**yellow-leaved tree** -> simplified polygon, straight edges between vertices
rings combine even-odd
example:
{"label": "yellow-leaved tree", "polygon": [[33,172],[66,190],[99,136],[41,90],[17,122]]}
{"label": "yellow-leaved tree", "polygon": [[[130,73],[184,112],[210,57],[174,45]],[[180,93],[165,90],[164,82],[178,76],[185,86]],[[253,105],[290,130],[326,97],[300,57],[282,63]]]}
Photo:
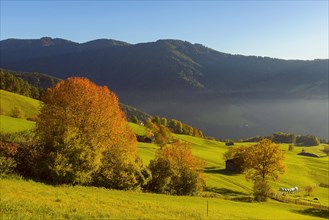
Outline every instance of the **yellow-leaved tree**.
{"label": "yellow-leaved tree", "polygon": [[269,196],[271,188],[269,185],[268,181],[273,180],[278,180],[280,174],[285,173],[284,154],[280,148],[280,146],[274,143],[268,139],[262,139],[259,143],[249,147],[243,152],[244,156],[243,168],[246,173],[246,179],[254,181],[254,195],[256,200],[261,201],[265,201],[268,196]]}
{"label": "yellow-leaved tree", "polygon": [[86,78],[81,78],[75,77],[59,82],[55,87],[48,89],[43,98],[43,102],[36,126],[36,136],[43,155],[39,164],[42,171],[42,178],[55,183],[69,183],[92,184],[101,185],[106,183],[105,187],[122,188],[128,188],[138,184],[139,174],[139,164],[137,163],[136,144],[136,139],[134,133],[128,124],[124,113],[120,110],[117,96],[106,87],[97,86]]}

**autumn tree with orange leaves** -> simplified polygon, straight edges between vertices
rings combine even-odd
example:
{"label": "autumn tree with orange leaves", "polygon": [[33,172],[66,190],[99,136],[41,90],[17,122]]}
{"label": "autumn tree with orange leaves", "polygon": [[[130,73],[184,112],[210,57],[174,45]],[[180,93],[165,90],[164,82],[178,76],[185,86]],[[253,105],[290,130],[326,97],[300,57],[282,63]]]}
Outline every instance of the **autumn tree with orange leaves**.
{"label": "autumn tree with orange leaves", "polygon": [[254,190],[253,190],[256,201],[265,201],[271,192],[271,188],[269,184],[269,180],[278,180],[280,174],[285,173],[284,154],[280,148],[280,146],[274,143],[268,139],[262,139],[259,143],[249,147],[243,151],[244,158],[243,167],[246,173],[246,179],[254,181]]}
{"label": "autumn tree with orange leaves", "polygon": [[191,147],[188,143],[175,140],[172,145],[167,145],[159,149],[156,155],[156,158],[150,162],[149,168],[152,174],[152,178],[147,187],[149,191],[160,193],[182,195],[191,195],[195,194],[200,191],[205,187],[205,180],[202,171],[205,166],[205,162],[200,159],[193,156]]}
{"label": "autumn tree with orange leaves", "polygon": [[55,183],[72,183],[101,185],[101,183],[107,183],[106,187],[118,188],[122,189],[137,185],[140,178],[138,175],[139,169],[137,162],[136,146],[137,142],[134,134],[127,122],[124,113],[120,110],[117,96],[106,87],[98,86],[85,78],[68,78],[67,80],[59,82],[55,87],[48,89],[43,98],[43,102],[36,126],[36,136],[44,156],[41,160],[40,165],[42,169],[43,177]]}

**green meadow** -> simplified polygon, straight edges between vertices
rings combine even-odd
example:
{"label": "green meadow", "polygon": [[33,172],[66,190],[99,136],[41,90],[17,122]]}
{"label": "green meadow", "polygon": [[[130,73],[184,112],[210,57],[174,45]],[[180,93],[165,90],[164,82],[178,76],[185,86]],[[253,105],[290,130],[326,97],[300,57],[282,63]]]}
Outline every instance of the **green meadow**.
{"label": "green meadow", "polygon": [[11,116],[13,109],[16,107],[20,108],[24,113],[24,118],[28,118],[35,117],[38,113],[40,106],[40,101],[24,96],[6,91],[2,90],[0,90],[0,111],[1,115],[4,115]]}
{"label": "green meadow", "polygon": [[[0,178],[1,195],[0,206],[0,212],[3,219],[68,219],[104,218],[109,219],[153,218],[164,219],[235,219],[239,218],[246,219],[312,219],[329,217],[328,211],[321,211],[305,206],[278,202],[273,200],[263,203],[246,202],[252,195],[252,183],[246,181],[244,175],[228,172],[225,168],[225,162],[223,155],[229,148],[222,142],[182,135],[174,134],[174,137],[190,143],[194,155],[206,161],[207,165],[204,171],[207,181],[207,190],[198,196],[191,197],[162,195],[137,192],[109,190],[102,188],[75,186],[52,186],[16,177]],[[309,203],[329,206],[329,157],[322,152],[324,145],[314,147],[296,146],[293,151],[288,151],[288,144],[280,144],[281,148],[285,153],[285,163],[287,167],[286,173],[282,175],[279,181],[271,183],[274,190],[278,193],[278,187],[290,188],[296,186],[301,189],[307,186],[313,186],[314,190],[309,196],[302,190],[298,193],[286,195],[288,198]],[[1,104],[2,114],[7,113],[0,116],[0,122],[1,132],[10,133],[33,128],[34,122],[23,119],[8,117],[12,105],[10,100],[17,100],[25,115],[36,115],[40,104],[35,100],[1,90]],[[138,143],[138,154],[146,165],[153,159],[159,147],[151,143]],[[129,123],[137,135],[143,135],[146,131],[143,126]],[[320,155],[320,159],[296,155],[303,150]],[[247,146],[255,143],[234,143],[238,146]],[[209,204],[209,213],[208,217],[206,208],[207,200]]]}
{"label": "green meadow", "polygon": [[[278,182],[272,182],[273,189],[279,194],[279,187],[290,188],[296,186],[301,190],[297,193],[287,195],[288,198],[329,206],[329,157],[322,152],[324,145],[313,147],[297,147],[292,151],[288,151],[288,144],[281,144],[281,147],[285,154],[286,173],[282,176]],[[231,198],[242,199],[252,195],[252,183],[245,180],[244,175],[230,172],[225,169],[225,161],[222,155],[227,151],[228,147],[222,142],[213,141],[184,135],[175,135],[175,137],[191,143],[194,155],[206,161],[207,165],[204,171],[207,181],[207,191],[218,193],[227,198]],[[156,151],[159,147],[153,144],[143,143],[138,143],[138,149],[139,155],[146,164],[152,159]],[[322,158],[315,158],[296,155],[304,148],[308,152],[317,153]],[[301,189],[307,186],[314,186],[314,190],[309,196],[305,196],[305,192]],[[236,143],[237,146],[247,146],[256,143]]]}
{"label": "green meadow", "polygon": [[[75,186],[52,186],[25,180],[12,178],[0,179],[1,191],[0,212],[3,219],[92,219],[96,218],[105,219],[318,219],[326,216],[327,212],[313,209],[308,207],[271,201],[264,203],[256,203],[238,202],[215,198],[208,198],[185,196],[174,196],[124,191],[110,190],[102,188]],[[207,201],[208,203],[208,216],[207,213]]]}
{"label": "green meadow", "polygon": [[34,127],[35,123],[36,122],[29,121],[24,119],[14,118],[9,116],[1,115],[0,116],[0,131],[3,133],[12,133],[21,131],[28,130]]}

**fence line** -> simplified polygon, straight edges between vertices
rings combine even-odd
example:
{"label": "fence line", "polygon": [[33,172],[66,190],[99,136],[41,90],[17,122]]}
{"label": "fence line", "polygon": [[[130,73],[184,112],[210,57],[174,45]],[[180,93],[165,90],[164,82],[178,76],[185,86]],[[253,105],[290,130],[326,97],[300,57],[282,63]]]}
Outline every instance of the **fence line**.
{"label": "fence line", "polygon": [[297,199],[293,199],[287,198],[279,194],[274,194],[274,195],[270,197],[273,199],[282,202],[298,204],[300,205],[311,206],[315,208],[323,210],[328,210],[329,212],[329,207],[324,205],[319,204],[315,204],[311,202],[309,202],[301,201]]}

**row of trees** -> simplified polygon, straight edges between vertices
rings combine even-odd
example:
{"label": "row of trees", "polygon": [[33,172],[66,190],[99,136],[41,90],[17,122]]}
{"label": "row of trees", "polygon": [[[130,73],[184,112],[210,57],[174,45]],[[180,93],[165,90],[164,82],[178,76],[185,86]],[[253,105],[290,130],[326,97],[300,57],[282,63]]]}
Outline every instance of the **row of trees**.
{"label": "row of trees", "polygon": [[[151,122],[154,123],[157,127],[163,126],[169,129],[170,132],[178,134],[183,134],[196,137],[200,137],[203,138],[204,136],[202,131],[198,129],[186,124],[181,122],[181,121],[174,119],[170,119],[168,122],[167,118],[163,117],[156,116],[152,118],[148,118],[145,123],[146,123],[146,127],[151,127],[147,125]],[[134,123],[138,123],[139,121],[136,115],[135,115],[131,117],[131,121]]]}
{"label": "row of trees", "polygon": [[34,98],[36,99],[40,99],[40,97],[44,91],[44,90],[31,85],[26,81],[18,77],[3,69],[0,69],[0,89],[1,89],[15,93]]}
{"label": "row of trees", "polygon": [[[58,83],[55,87],[48,89],[42,99],[43,103],[36,123],[36,127],[33,137],[29,137],[23,144],[12,144],[10,140],[0,143],[0,162],[6,171],[14,169],[22,175],[31,177],[54,184],[78,184],[99,186],[117,189],[127,189],[142,188],[148,191],[184,195],[194,194],[205,186],[205,181],[200,171],[203,165],[201,161],[192,156],[191,147],[186,143],[179,142],[165,136],[171,134],[167,126],[150,121],[149,126],[154,126],[150,130],[154,135],[158,143],[161,147],[148,167],[144,166],[137,154],[137,141],[134,133],[128,124],[124,113],[120,110],[117,96],[106,87],[99,87],[85,78],[70,78]],[[173,144],[169,145],[163,139],[170,139]]]}
{"label": "row of trees", "polygon": [[[281,132],[276,132],[278,133],[274,133],[272,136],[268,137],[264,137],[271,140],[276,143],[285,143],[302,145],[307,146],[318,146],[320,143],[320,139],[317,137],[313,135],[299,135]],[[246,142],[258,142],[263,139],[265,138],[261,136],[257,136],[255,137],[250,138],[242,140],[239,141]]]}
{"label": "row of trees", "polygon": [[203,138],[204,136],[202,131],[198,129],[186,124],[181,122],[181,121],[175,119],[171,119],[168,124],[168,128],[173,132],[179,134],[183,134],[196,137],[200,137]]}

